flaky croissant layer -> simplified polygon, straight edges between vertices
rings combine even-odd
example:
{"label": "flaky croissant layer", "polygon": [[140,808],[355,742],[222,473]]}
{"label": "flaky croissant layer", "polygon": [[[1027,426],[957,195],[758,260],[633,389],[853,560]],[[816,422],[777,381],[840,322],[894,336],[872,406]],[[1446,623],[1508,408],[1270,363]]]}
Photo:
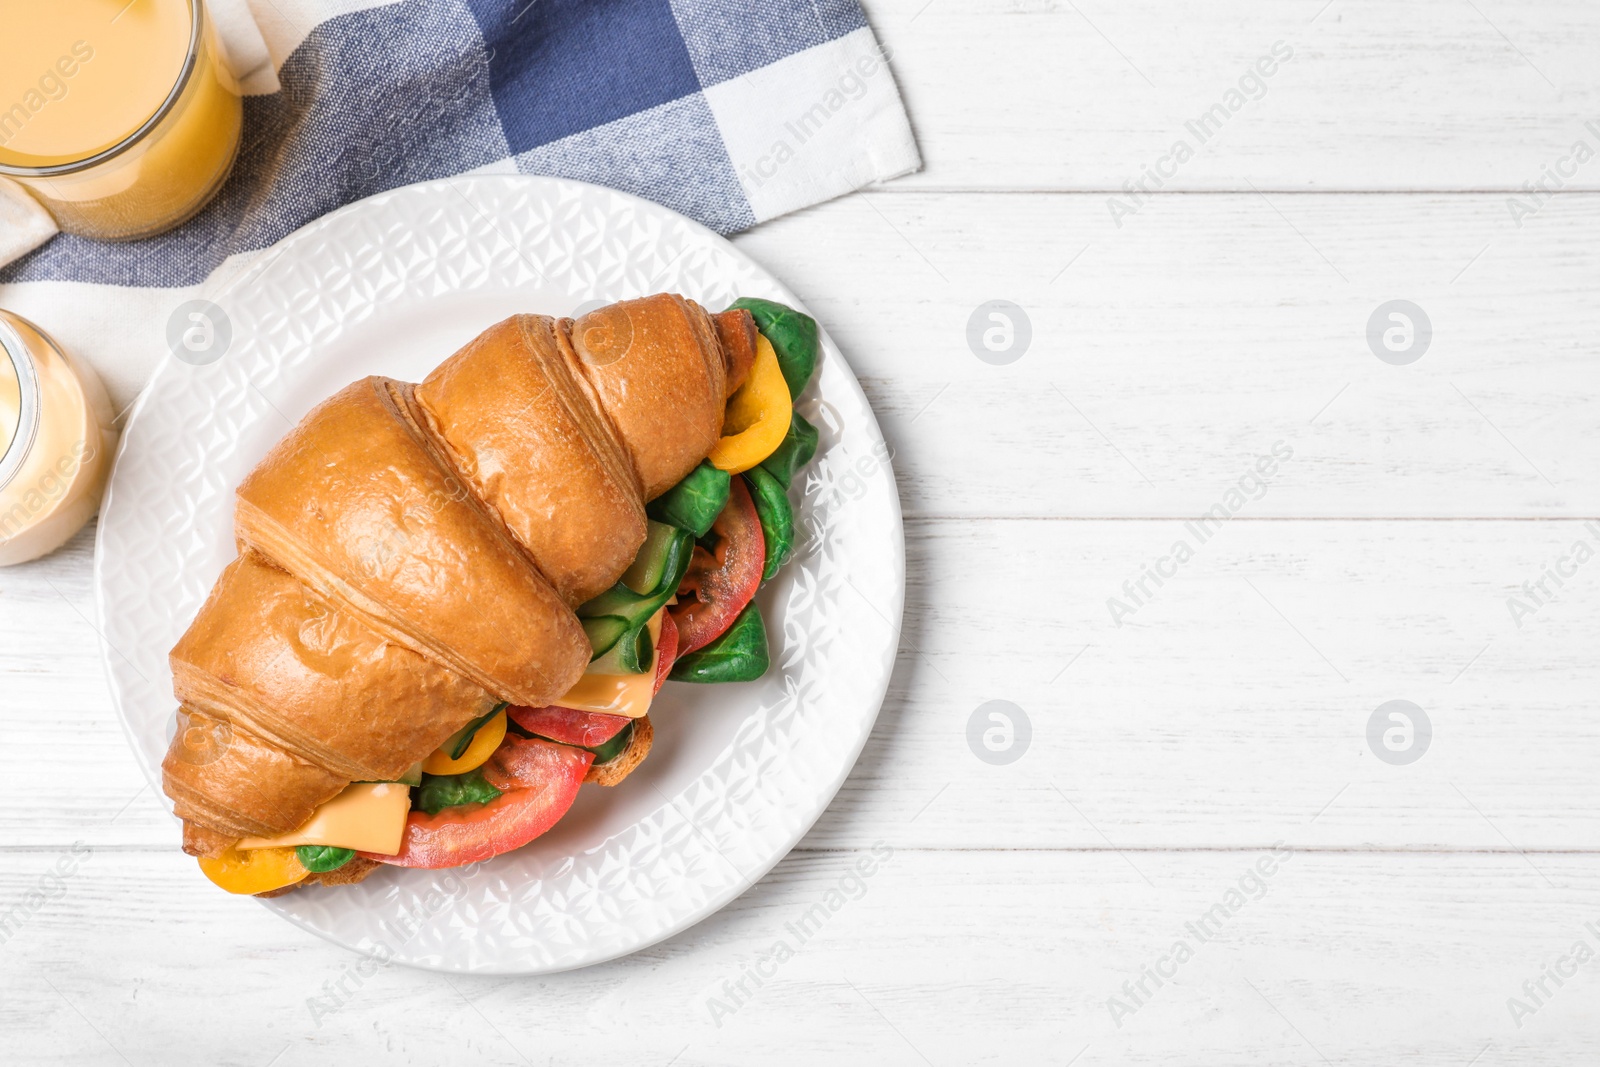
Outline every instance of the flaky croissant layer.
{"label": "flaky croissant layer", "polygon": [[180,712],[162,780],[185,826],[185,849],[213,855],[238,838],[291,832],[352,780],[392,780],[498,701],[538,708],[553,703],[579,679],[590,657],[589,644],[572,608],[616,583],[645,538],[644,505],[693,470],[720,437],[725,400],[744,379],[754,353],[755,325],[743,310],[711,316],[691,300],[665,294],[610,305],[574,320],[519,314],[490,327],[416,385],[383,378],[358,380],[314,409],[271,450],[238,488],[235,527],[241,557],[228,567],[170,657]]}

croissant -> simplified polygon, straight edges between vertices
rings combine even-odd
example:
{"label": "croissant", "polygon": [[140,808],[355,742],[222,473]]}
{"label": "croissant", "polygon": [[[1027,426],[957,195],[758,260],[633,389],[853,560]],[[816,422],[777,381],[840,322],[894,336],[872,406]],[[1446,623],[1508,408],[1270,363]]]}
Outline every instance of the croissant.
{"label": "croissant", "polygon": [[[573,608],[617,584],[646,539],[645,503],[693,471],[720,437],[725,403],[747,375],[756,350],[756,326],[745,310],[712,316],[691,300],[661,295],[614,304],[574,320],[519,314],[492,326],[415,385],[377,376],[355,382],[313,409],[274,447],[238,488],[234,526],[240,557],[227,567],[170,658],[179,710],[176,732],[163,764],[163,785],[184,825],[185,850],[215,857],[239,839],[292,832],[353,781],[394,781],[464,727],[502,705],[545,708],[573,688],[589,662],[592,648]],[[637,763],[652,734],[646,718],[632,734],[633,751],[597,779],[608,782]]]}

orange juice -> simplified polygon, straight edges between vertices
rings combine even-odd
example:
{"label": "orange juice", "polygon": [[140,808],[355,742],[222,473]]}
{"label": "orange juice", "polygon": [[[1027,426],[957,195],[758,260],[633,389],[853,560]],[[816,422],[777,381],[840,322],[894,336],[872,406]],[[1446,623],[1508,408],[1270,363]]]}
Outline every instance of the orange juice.
{"label": "orange juice", "polygon": [[172,228],[199,211],[225,180],[238,149],[243,111],[236,83],[224,65],[199,0],[0,0],[0,172],[16,178],[38,197],[65,231],[109,239],[137,238]]}

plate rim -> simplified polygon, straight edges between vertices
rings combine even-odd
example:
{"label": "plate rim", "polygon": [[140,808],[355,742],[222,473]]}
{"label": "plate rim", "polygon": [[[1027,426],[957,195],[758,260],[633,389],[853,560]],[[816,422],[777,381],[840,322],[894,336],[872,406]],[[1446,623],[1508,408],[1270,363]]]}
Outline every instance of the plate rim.
{"label": "plate rim", "polygon": [[[892,601],[886,616],[891,636],[880,651],[876,681],[868,695],[871,712],[834,780],[815,792],[815,808],[792,835],[758,871],[726,892],[709,893],[704,903],[677,917],[659,932],[611,952],[569,964],[535,967],[463,966],[393,957],[393,963],[436,973],[500,976],[529,976],[560,973],[606,963],[644,950],[680,934],[717,913],[755,887],[811,832],[854,770],[881,713],[894,672],[904,615],[906,555],[903,510],[891,458],[881,465],[893,533],[891,543]],[[339,207],[255,252],[256,260],[226,283],[229,289],[255,282],[289,248],[306,241],[349,216],[376,209],[397,197],[422,196],[445,189],[465,197],[459,185],[544,186],[582,196],[602,195],[630,202],[637,208],[670,220],[762,275],[788,305],[810,314],[803,302],[783,282],[721,234],[665,206],[624,191],[572,179],[522,174],[448,176],[397,187]],[[155,794],[161,795],[160,765],[146,766],[124,705],[124,695],[112,672],[112,656],[122,656],[107,639],[106,539],[100,529],[117,504],[118,476],[133,436],[131,432],[154,402],[154,385],[177,361],[170,349],[161,359],[130,408],[118,444],[97,520],[92,576],[100,663],[113,709],[131,754]],[[888,442],[852,366],[818,319],[822,343],[838,360],[848,387],[857,394],[878,442]],[[362,955],[363,949],[264,899],[258,902],[291,924],[345,950]],[[196,296],[209,292],[212,278],[196,289]]]}

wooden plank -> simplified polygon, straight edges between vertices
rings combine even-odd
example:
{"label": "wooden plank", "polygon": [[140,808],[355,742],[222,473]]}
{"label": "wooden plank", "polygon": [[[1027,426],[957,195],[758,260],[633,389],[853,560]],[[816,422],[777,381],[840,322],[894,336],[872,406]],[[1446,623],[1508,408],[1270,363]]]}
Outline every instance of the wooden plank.
{"label": "wooden plank", "polygon": [[[794,854],[728,908],[680,936],[623,961],[538,980],[452,978],[367,962],[200,882],[184,856],[96,851],[60,884],[45,876],[57,853],[0,853],[0,898],[8,908],[39,889],[25,921],[0,945],[1,1021],[14,1060],[38,1065],[192,1062],[250,1066],[342,1061],[532,1063],[573,1061],[717,1064],[842,1062],[1128,1064],[1420,1064],[1563,1065],[1600,1057],[1589,962],[1516,1026],[1506,1002],[1580,941],[1599,946],[1600,857],[1543,854],[1529,858],[1553,881],[1547,885],[1522,857],[1278,853],[895,852],[886,858],[863,851]],[[1173,978],[1159,987],[1142,972],[1159,965]],[[1192,953],[1180,966],[1168,955],[1181,939]],[[1111,997],[1131,1008],[1113,1020]]]}
{"label": "wooden plank", "polygon": [[12,755],[4,780],[27,803],[11,804],[13,825],[0,832],[0,843],[10,846],[87,840],[97,844],[148,842],[159,827],[162,841],[171,841],[172,824],[151,797],[111,706],[102,668],[91,581],[94,523],[61,550],[33,563],[0,569],[0,747]]}
{"label": "wooden plank", "polygon": [[[1546,181],[1551,189],[1600,188],[1600,161],[1562,163],[1576,139],[1600,150],[1600,137],[1585,124],[1600,121],[1600,85],[1592,74],[1600,11],[1580,0],[1384,3],[1379,0],[1230,0],[1202,5],[1086,0],[1065,4],[978,0],[873,0],[867,7],[911,113],[927,170],[893,185],[903,189],[1119,190],[1159,164],[1165,191],[1236,189],[1343,190],[1489,189],[1521,191],[1525,182]],[[1192,158],[1160,162],[1180,139],[1190,146]],[[1203,139],[1190,125],[1221,105]]]}
{"label": "wooden plank", "polygon": [[[1600,279],[1600,196],[1569,196],[1520,232],[1502,222],[1498,198],[1487,196],[1166,196],[1116,230],[1095,196],[921,195],[851,197],[768,225],[737,242],[791,285],[826,326],[863,380],[892,445],[905,508],[910,515],[1189,516],[1199,514],[1280,440],[1295,453],[1250,512],[1258,516],[1595,516],[1600,510],[1600,354],[1592,324],[1591,295]],[[983,303],[999,298],[1020,306],[1031,323],[1032,344],[1009,366],[986,363],[968,345],[968,322]],[[1408,366],[1382,362],[1368,345],[1368,323],[1381,304],[1411,300],[1429,317],[1433,336],[1421,358]]]}
{"label": "wooden plank", "polygon": [[[908,528],[908,596],[900,662],[876,730],[854,772],[807,842],[816,847],[856,847],[882,836],[898,847],[1253,846],[1279,839],[1322,847],[1559,848],[1600,846],[1600,791],[1589,758],[1600,735],[1594,704],[1600,673],[1592,652],[1600,563],[1564,564],[1573,574],[1554,601],[1537,605],[1521,584],[1540,581],[1581,539],[1600,549],[1596,527],[1577,522],[1249,521],[1218,525],[1205,543],[1181,521],[913,521]],[[0,722],[0,749],[37,755],[7,772],[29,805],[0,807],[0,841],[16,845],[171,845],[175,830],[140,778],[101,690],[88,626],[52,588],[83,589],[81,543],[61,558],[6,574],[0,601],[28,594],[32,624],[0,651],[9,714]],[[1383,764],[1365,740],[1368,718],[1392,698],[1416,701],[1433,722],[1432,748],[1410,767]],[[999,698],[1019,705],[1032,723],[1031,748],[1011,766],[988,766],[967,746],[967,721],[980,705]],[[1183,538],[1195,554],[1159,587],[1143,576]],[[1507,604],[1513,594],[1527,607],[1518,624]],[[1124,602],[1118,627],[1107,600]]]}
{"label": "wooden plank", "polygon": [[[908,530],[907,620],[898,670],[874,735],[844,790],[807,841],[856,845],[865,833],[923,847],[1193,846],[1258,844],[1278,839],[1321,846],[1466,848],[1593,847],[1600,842],[1600,792],[1590,760],[1600,735],[1594,695],[1600,688],[1592,647],[1600,564],[1574,566],[1556,601],[1535,606],[1521,587],[1557,565],[1580,538],[1600,550],[1594,525],[1546,522],[1232,522],[1202,541],[1184,522],[913,522]],[[1431,748],[1409,766],[1390,765],[1368,744],[1368,723],[1380,705],[1399,698],[1419,704],[1432,724]],[[1009,766],[989,766],[968,746],[968,720],[993,699],[1014,702],[1032,725],[1030,746]],[[1168,556],[1164,585],[1146,579],[1141,603],[1124,589]],[[1512,594],[1535,609],[1517,624],[1507,604]],[[1173,545],[1188,541],[1194,556],[1178,565]]]}

